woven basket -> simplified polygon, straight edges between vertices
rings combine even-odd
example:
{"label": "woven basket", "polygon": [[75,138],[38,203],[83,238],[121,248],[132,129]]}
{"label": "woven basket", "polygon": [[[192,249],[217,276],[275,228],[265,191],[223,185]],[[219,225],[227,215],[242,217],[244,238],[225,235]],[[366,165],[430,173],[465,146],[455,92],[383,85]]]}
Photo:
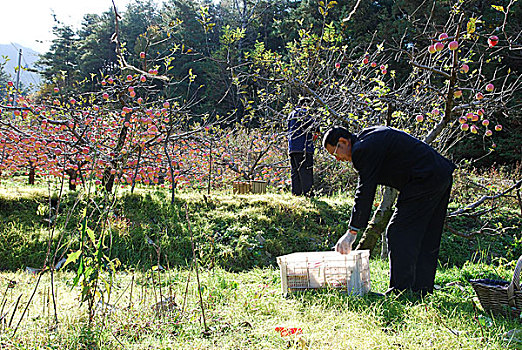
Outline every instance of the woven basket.
{"label": "woven basket", "polygon": [[518,260],[515,269],[512,281],[511,282],[499,280],[480,279],[470,280],[471,285],[475,291],[484,310],[492,312],[494,314],[514,317],[519,318],[522,311],[522,292],[520,284],[520,275],[522,268],[522,255]]}
{"label": "woven basket", "polygon": [[234,181],[233,184],[233,193],[236,194],[244,194],[249,193],[251,192],[252,186],[250,182],[246,181]]}

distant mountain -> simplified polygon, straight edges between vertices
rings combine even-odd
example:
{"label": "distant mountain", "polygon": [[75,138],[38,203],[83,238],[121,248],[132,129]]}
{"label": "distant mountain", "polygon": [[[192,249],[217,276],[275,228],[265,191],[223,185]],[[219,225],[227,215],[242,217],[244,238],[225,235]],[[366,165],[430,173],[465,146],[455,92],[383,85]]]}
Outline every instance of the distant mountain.
{"label": "distant mountain", "polygon": [[[22,49],[22,54],[21,67],[32,70],[36,69],[35,63],[39,58],[39,53],[29,48],[27,48],[17,44],[0,44],[0,59],[2,63],[5,59],[4,56],[8,57],[8,60],[4,69],[5,72],[10,75],[14,83],[16,76],[15,66],[18,66],[18,60],[19,50]],[[41,82],[40,74],[22,69],[20,73],[20,80],[24,88],[33,91],[37,89]]]}

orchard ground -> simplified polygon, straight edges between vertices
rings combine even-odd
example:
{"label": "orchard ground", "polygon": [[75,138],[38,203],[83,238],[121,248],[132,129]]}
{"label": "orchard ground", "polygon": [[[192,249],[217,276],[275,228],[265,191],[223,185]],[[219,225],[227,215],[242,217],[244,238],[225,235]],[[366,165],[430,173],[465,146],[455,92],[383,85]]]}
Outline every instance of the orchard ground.
{"label": "orchard ground", "polygon": [[[106,238],[104,251],[122,263],[111,282],[98,290],[104,301],[97,303],[95,317],[89,326],[86,305],[80,303],[81,287],[73,287],[76,266],[70,264],[65,271],[56,271],[52,290],[48,271],[42,275],[37,288],[38,276],[27,271],[42,266],[51,235],[51,256],[56,249],[60,254],[75,251],[79,243],[78,225],[83,209],[93,210],[92,203],[103,204],[103,194],[87,196],[81,190],[58,196],[59,182],[41,182],[34,186],[25,185],[26,177],[3,181],[0,185],[0,250],[1,258],[0,291],[3,305],[0,342],[2,348],[29,349],[47,348],[66,349],[191,349],[282,349],[361,349],[422,348],[443,349],[516,348],[521,346],[509,331],[520,327],[520,321],[491,315],[483,311],[468,281],[473,278],[511,279],[515,261],[520,253],[520,213],[515,197],[497,201],[498,210],[490,213],[490,222],[507,229],[499,236],[482,236],[466,239],[445,232],[436,283],[441,288],[422,300],[408,296],[381,298],[371,295],[356,297],[334,290],[310,291],[285,297],[281,296],[279,271],[274,262],[276,256],[298,251],[328,250],[345,229],[353,199],[343,193],[307,199],[269,189],[269,193],[262,195],[234,195],[229,192],[184,191],[176,194],[175,202],[171,205],[168,190],[137,186],[134,195],[123,189],[118,195],[111,221],[111,235]],[[456,174],[451,210],[482,195],[462,184],[472,177],[474,182],[487,184],[493,193],[511,185],[508,176],[490,171],[485,174]],[[371,259],[372,291],[382,292],[386,289],[388,280],[387,262],[380,259],[377,251]],[[195,275],[189,268],[192,258],[187,213],[191,224],[199,263],[200,289]],[[449,220],[452,228],[465,232],[477,229],[472,219]],[[88,224],[97,232],[95,209]],[[199,291],[206,315],[203,321]],[[154,306],[165,299],[164,310]],[[57,217],[49,207],[55,208],[60,203]],[[61,236],[69,250],[58,244]],[[284,336],[281,327],[295,334]],[[57,227],[52,235],[49,227]]]}
{"label": "orchard ground", "polygon": [[[43,275],[41,283],[15,336],[13,331],[37,281],[35,275],[24,272],[5,272],[0,274],[3,291],[9,281],[16,281],[16,285],[7,291],[7,318],[0,334],[0,343],[3,349],[290,349],[493,349],[516,348],[520,345],[509,331],[520,327],[520,320],[492,316],[483,312],[467,279],[486,274],[509,278],[511,266],[489,265],[482,263],[467,263],[461,268],[440,268],[436,279],[441,288],[426,298],[401,297],[351,296],[335,290],[309,291],[284,298],[281,294],[279,271],[273,267],[232,273],[219,268],[199,270],[207,331],[204,328],[196,280],[193,272],[186,291],[189,274],[187,268],[172,268],[161,273],[159,284],[157,274],[128,270],[117,273],[108,303],[98,303],[94,325],[87,327],[86,310],[78,301],[79,289],[70,287],[74,274],[69,272],[55,274],[55,293],[57,304],[58,325],[54,327],[54,311],[49,274]],[[387,263],[375,258],[371,263],[372,289],[383,290],[387,283]],[[161,313],[156,307],[161,299],[169,301]],[[13,314],[13,304],[20,294],[21,298],[17,311]],[[289,335],[281,334],[281,327],[296,333]]]}

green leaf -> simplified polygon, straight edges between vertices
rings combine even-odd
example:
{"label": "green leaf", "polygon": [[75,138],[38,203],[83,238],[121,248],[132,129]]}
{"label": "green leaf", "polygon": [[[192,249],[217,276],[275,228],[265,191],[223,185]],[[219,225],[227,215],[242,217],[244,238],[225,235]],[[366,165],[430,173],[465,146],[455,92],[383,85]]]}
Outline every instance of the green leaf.
{"label": "green leaf", "polygon": [[73,263],[77,261],[77,260],[80,256],[82,252],[83,251],[79,250],[78,251],[68,254],[68,256],[65,263],[63,264],[62,269],[66,267],[69,263]]}
{"label": "green leaf", "polygon": [[473,34],[475,32],[476,28],[476,18],[470,18],[470,19],[467,24],[467,33],[469,34]]}
{"label": "green leaf", "polygon": [[79,281],[83,274],[84,270],[84,260],[82,259],[80,259],[80,263],[78,268],[77,273],[73,281],[73,283],[72,287],[73,287],[77,286]]}
{"label": "green leaf", "polygon": [[103,239],[100,239],[96,248],[96,257],[98,262],[102,262],[101,261],[104,255],[103,254],[103,249],[102,251],[103,245]]}
{"label": "green leaf", "polygon": [[91,240],[94,245],[95,243],[95,235],[93,230],[87,227],[86,228],[86,232],[88,236]]}
{"label": "green leaf", "polygon": [[337,3],[336,1],[330,1],[327,6],[329,8],[330,8],[334,7]]}
{"label": "green leaf", "polygon": [[100,278],[104,284],[105,288],[105,291],[108,293],[110,293],[111,289],[111,285],[108,280],[102,277]]}

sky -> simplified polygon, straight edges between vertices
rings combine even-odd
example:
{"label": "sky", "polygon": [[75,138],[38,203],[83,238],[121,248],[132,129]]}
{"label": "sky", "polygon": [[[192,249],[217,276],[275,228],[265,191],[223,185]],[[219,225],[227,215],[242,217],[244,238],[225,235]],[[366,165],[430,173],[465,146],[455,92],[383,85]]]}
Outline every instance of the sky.
{"label": "sky", "polygon": [[[52,14],[56,14],[58,20],[77,29],[80,25],[84,14],[89,13],[95,13],[99,14],[112,8],[112,0],[2,0],[0,11],[0,44],[18,44],[32,49],[40,53],[46,52],[50,45],[53,38],[52,29],[54,22]],[[123,12],[127,4],[133,0],[114,0],[118,10]]]}

